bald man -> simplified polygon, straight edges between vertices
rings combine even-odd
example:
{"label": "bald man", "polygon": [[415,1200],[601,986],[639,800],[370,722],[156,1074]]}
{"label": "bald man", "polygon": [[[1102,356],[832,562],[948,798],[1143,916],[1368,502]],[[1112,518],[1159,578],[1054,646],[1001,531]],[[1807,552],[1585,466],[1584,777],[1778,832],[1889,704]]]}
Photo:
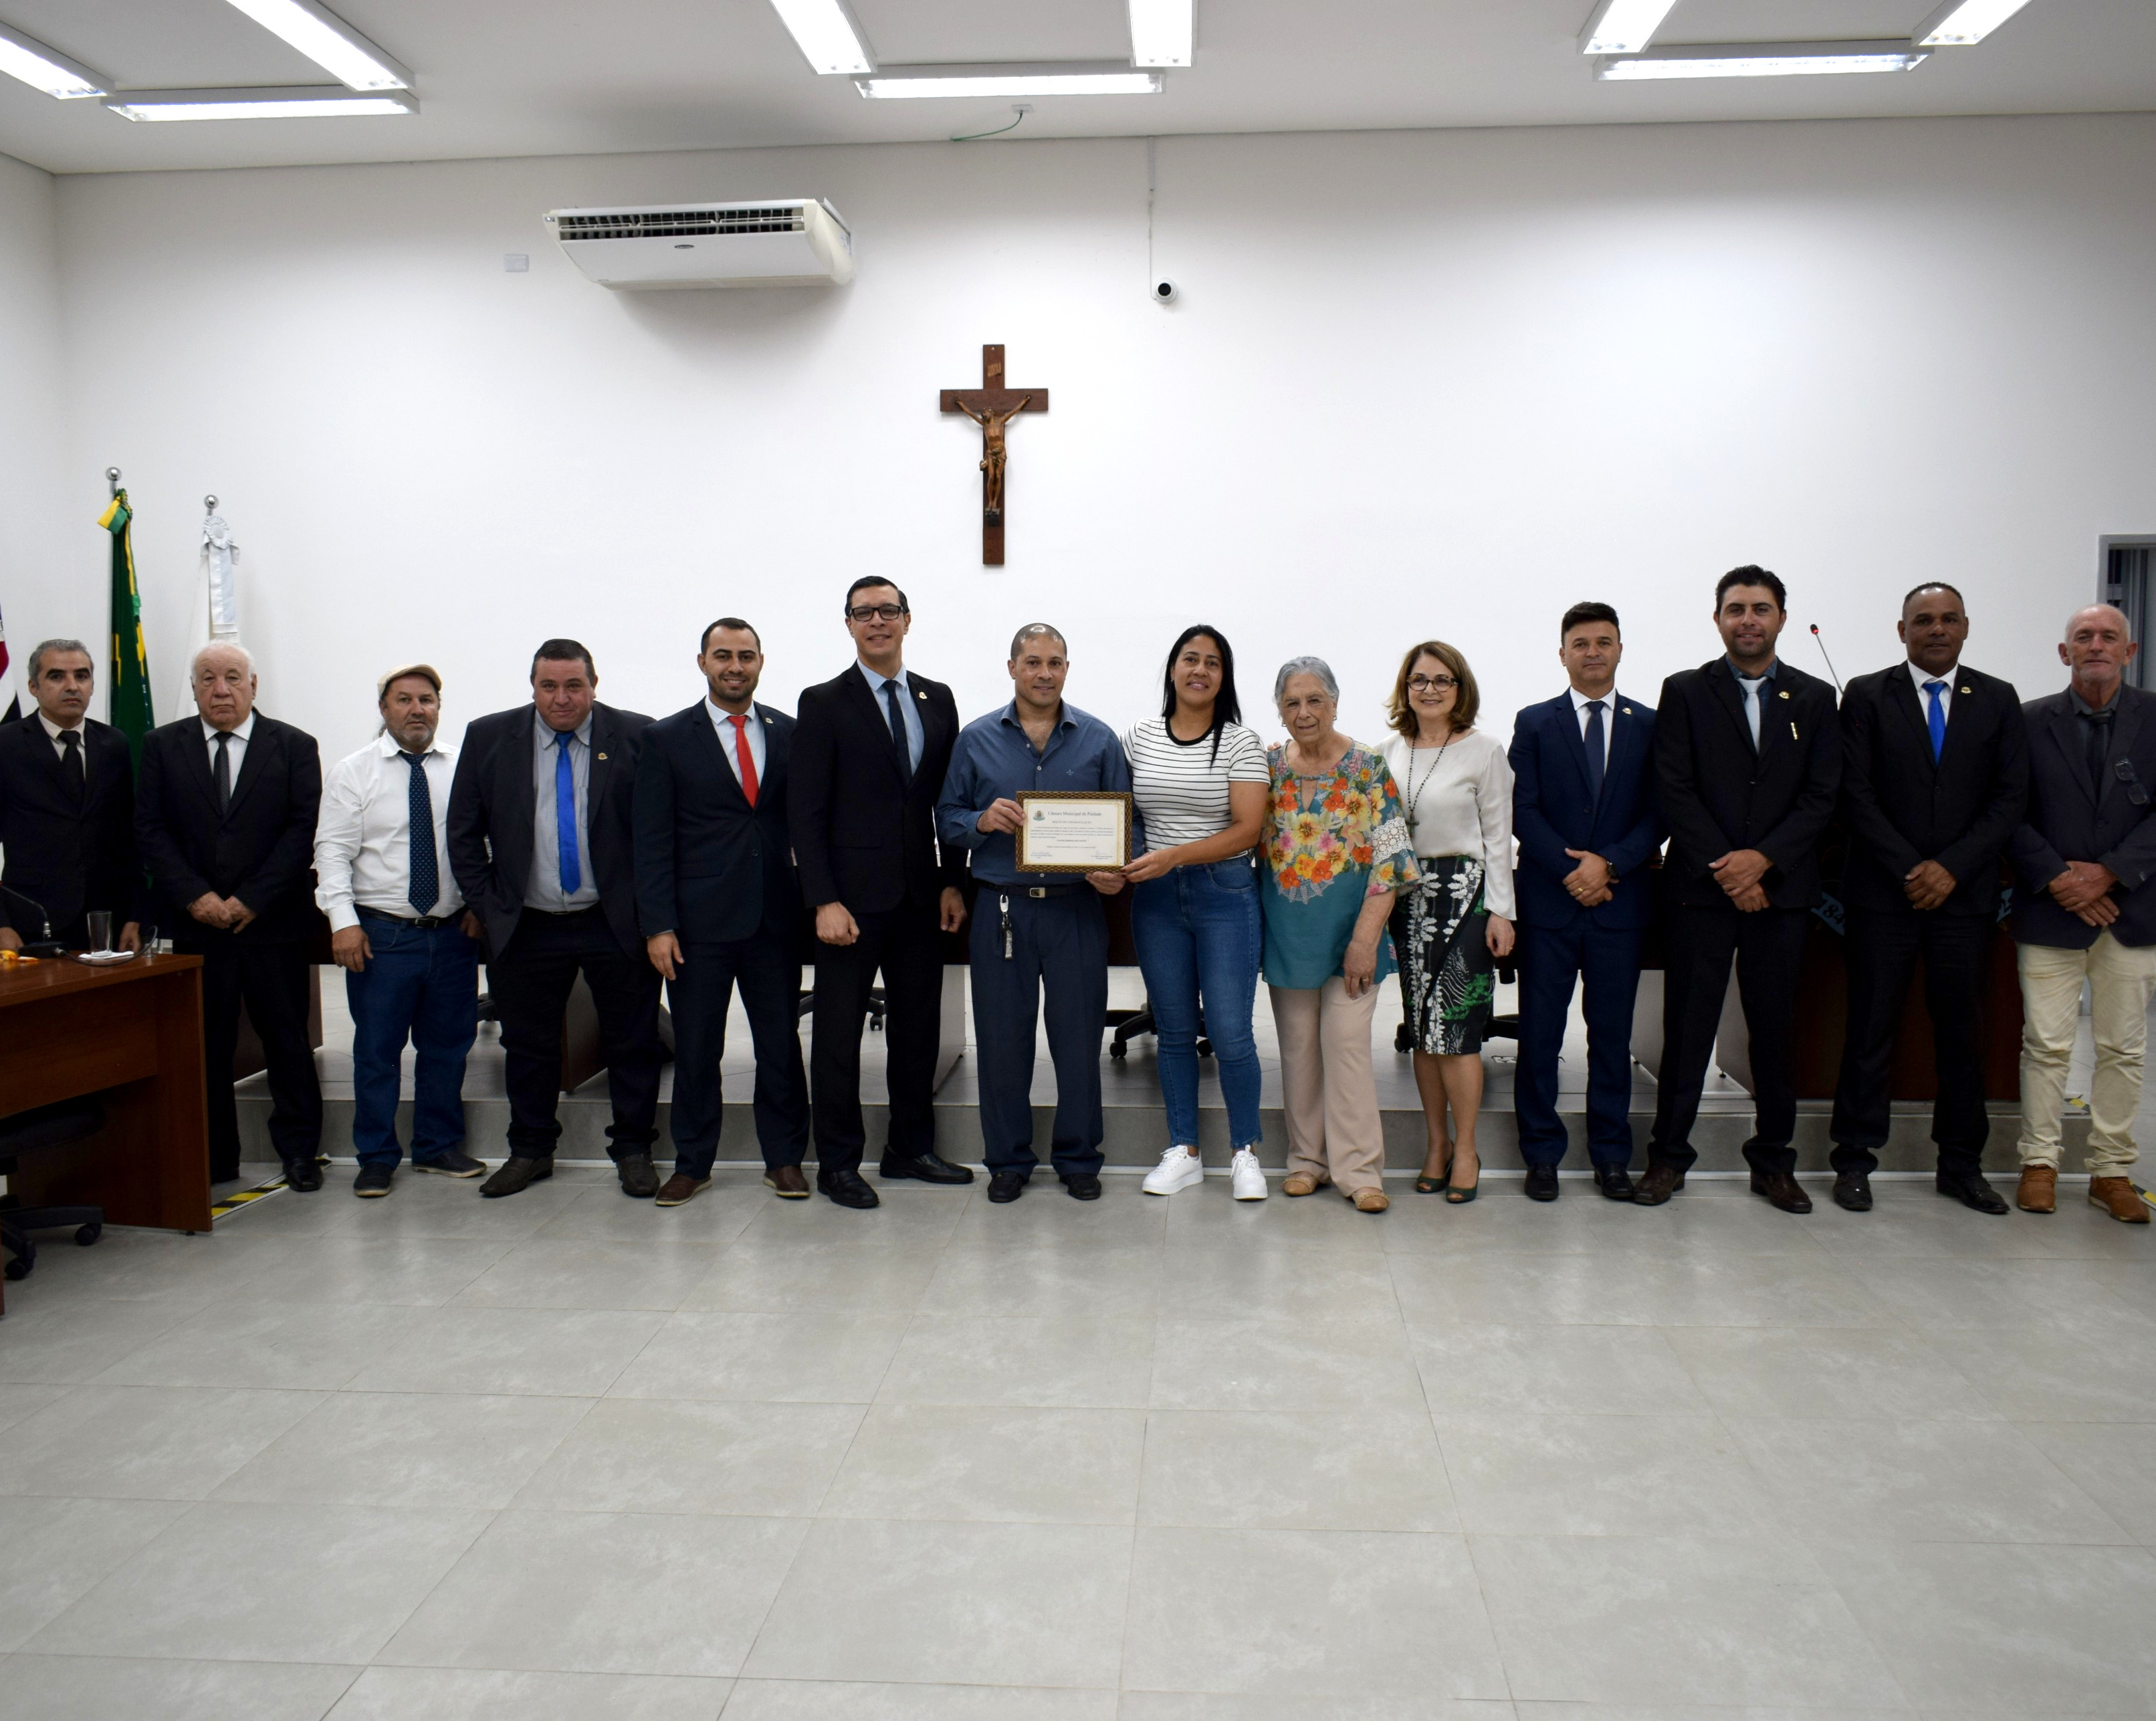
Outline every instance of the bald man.
{"label": "bald man", "polygon": [[2027,810],[2011,849],[2025,889],[2014,921],[2025,1014],[2019,1206],[2035,1214],[2055,1211],[2064,1094],[2085,981],[2090,990],[2095,1059],[2086,1162],[2091,1203],[2124,1222],[2148,1225],[2150,1213],[2128,1174],[2138,1155],[2132,1134],[2143,1083],[2147,1013],[2156,976],[2156,695],[2126,684],[2126,669],[2139,653],[2126,617],[2113,607],[2097,605],[2071,617],[2058,654],[2071,673],[2066,689],[2024,706],[2032,770]]}

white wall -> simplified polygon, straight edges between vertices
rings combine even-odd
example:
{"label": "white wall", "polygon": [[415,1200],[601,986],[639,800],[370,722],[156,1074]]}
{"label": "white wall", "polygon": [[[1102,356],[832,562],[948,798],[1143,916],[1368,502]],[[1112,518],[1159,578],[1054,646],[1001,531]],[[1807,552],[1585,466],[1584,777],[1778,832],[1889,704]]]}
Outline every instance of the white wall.
{"label": "white wall", "polygon": [[60,289],[56,185],[50,174],[0,155],[0,618],[5,621],[18,687],[28,703],[28,653],[38,641],[57,633],[96,636],[102,627],[79,601],[64,571],[59,484],[64,450],[60,345]]}
{"label": "white wall", "polygon": [[[2099,533],[2155,530],[2156,116],[1173,139],[1160,145],[1157,259],[1185,293],[1167,312],[1147,300],[1144,145],[1127,141],[844,149],[68,178],[59,188],[72,422],[65,491],[81,630],[101,627],[101,469],[125,467],[141,515],[138,549],[161,715],[175,714],[202,494],[216,490],[243,545],[243,624],[264,658],[264,703],[346,750],[368,731],[373,674],[395,658],[432,658],[462,716],[518,699],[531,645],[567,632],[595,649],[606,696],[655,714],[689,702],[697,629],[728,610],[763,627],[779,701],[847,661],[836,611],[849,578],[885,569],[912,592],[917,666],[956,683],[968,715],[1002,697],[1004,645],[1017,622],[1050,617],[1070,634],[1075,701],[1120,720],[1152,703],[1168,637],[1198,617],[1229,630],[1260,708],[1283,656],[1323,653],[1348,684],[1348,726],[1367,735],[1401,646],[1434,632],[1471,653],[1497,718],[1553,689],[1556,617],[1576,597],[1607,597],[1627,615],[1631,694],[1712,654],[1711,581],[1732,563],[1762,561],[1793,586],[1792,661],[1819,666],[1804,627],[1821,622],[1845,674],[1891,660],[1898,595],[1922,575],[1962,581],[1976,618],[1972,662],[2042,688],[2063,613],[2094,592]],[[613,295],[561,259],[537,217],[557,205],[780,194],[830,196],[856,228],[860,276],[844,290]],[[1009,566],[978,566],[978,434],[935,412],[937,387],[973,382],[988,340],[1008,343],[1012,382],[1052,387],[1053,411],[1014,429]]]}

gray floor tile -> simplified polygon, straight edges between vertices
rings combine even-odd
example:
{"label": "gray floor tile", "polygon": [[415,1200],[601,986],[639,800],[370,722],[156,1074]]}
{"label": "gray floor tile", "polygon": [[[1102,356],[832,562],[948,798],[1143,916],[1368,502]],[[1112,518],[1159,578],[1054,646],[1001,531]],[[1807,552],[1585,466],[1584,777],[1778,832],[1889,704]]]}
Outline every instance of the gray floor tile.
{"label": "gray floor tile", "polygon": [[[942,1316],[1152,1316],[1169,1289],[1166,1252],[1157,1242],[1148,1247],[1093,1242],[1065,1247],[1060,1240],[1044,1239],[1018,1245],[954,1244],[942,1252],[918,1307],[921,1312]],[[1185,1252],[1177,1257],[1173,1292],[1179,1304],[1188,1302],[1189,1256]]]}
{"label": "gray floor tile", "polygon": [[[1278,1181],[1271,1182],[1272,1194],[1264,1203],[1233,1201],[1225,1177],[1209,1176],[1204,1183],[1171,1196],[1144,1198],[1168,1209],[1164,1235],[1170,1249],[1203,1247],[1277,1251],[1317,1247],[1367,1253],[1383,1252],[1391,1216],[1362,1214],[1335,1191],[1325,1188],[1307,1197],[1291,1198],[1280,1194]],[[1409,1186],[1400,1186],[1400,1200]]]}
{"label": "gray floor tile", "polygon": [[[1708,1196],[1697,1185],[1665,1206],[1647,1209],[1591,1196],[1596,1222],[1594,1235],[1601,1248],[1673,1257],[1816,1257],[1823,1252],[1815,1226],[1825,1201],[1824,1191],[1815,1186],[1815,1213],[1804,1216],[1789,1215],[1747,1193]],[[1582,1196],[1589,1195],[1592,1186],[1581,1188]]]}
{"label": "gray floor tile", "polygon": [[168,1232],[114,1227],[106,1228],[98,1243],[86,1249],[68,1244],[65,1232],[49,1233],[40,1247],[36,1269],[44,1288],[74,1299],[87,1298],[156,1301],[168,1308],[192,1310],[252,1289],[264,1273],[289,1260],[298,1245],[284,1240],[219,1232],[191,1237]]}
{"label": "gray floor tile", "polygon": [[1463,1538],[1447,1534],[1149,1528],[1139,1531],[1125,1643],[1123,1685],[1129,1689],[1335,1695],[1363,1692],[1501,1698],[1507,1686]]}
{"label": "gray floor tile", "polygon": [[1811,1552],[1786,1537],[1473,1537],[1471,1544],[1515,1699],[1665,1704],[1899,1707],[1902,1694]]}
{"label": "gray floor tile", "polygon": [[1968,1374],[1976,1391],[1992,1408],[2008,1418],[2025,1421],[2156,1422],[2156,1339],[2083,1319],[2042,1327],[1984,1331],[1934,1328],[1925,1334],[1936,1349]]}
{"label": "gray floor tile", "polygon": [[[1736,1707],[1656,1703],[1652,1705],[1521,1702],[1515,1704],[1517,1721],[1910,1721],[1915,1713],[1904,1706],[1888,1708],[1832,1706],[1825,1708],[1746,1705]],[[1924,1718],[1924,1721],[1947,1721],[1947,1718],[1934,1715]],[[2051,1721],[2049,1717],[2030,1716],[2028,1721]]]}
{"label": "gray floor tile", "polygon": [[668,1317],[649,1345],[624,1372],[610,1395],[618,1397],[865,1403],[874,1397],[908,1322],[906,1315],[816,1310],[788,1314],[680,1313]]}
{"label": "gray floor tile", "polygon": [[680,1301],[684,1312],[786,1314],[841,1310],[896,1317],[909,1314],[920,1304],[942,1258],[935,1249],[899,1247],[861,1247],[841,1240],[765,1237],[734,1242],[720,1250],[715,1263]]}
{"label": "gray floor tile", "polygon": [[[681,1206],[661,1209],[647,1201],[626,1198],[613,1182],[580,1192],[540,1227],[536,1239],[577,1239],[624,1242],[695,1242],[710,1245],[732,1242],[747,1228],[766,1204],[778,1198],[741,1173],[721,1171],[715,1176],[711,1187]],[[670,1167],[661,1155],[660,1176],[670,1176]]]}
{"label": "gray floor tile", "polygon": [[485,1512],[397,1510],[329,1505],[221,1502],[196,1506],[26,1643],[35,1652],[114,1656],[183,1657],[216,1660],[341,1663],[367,1661],[457,1560],[489,1521]]}
{"label": "gray floor tile", "polygon": [[532,1309],[602,1309],[673,1310],[717,1263],[718,1245],[653,1238],[638,1243],[551,1237],[518,1245],[459,1293],[453,1302],[459,1307],[512,1307]]}
{"label": "gray floor tile", "polygon": [[1579,1256],[1491,1255],[1457,1259],[1422,1255],[1394,1255],[1394,1275],[1406,1318],[1414,1324],[1596,1324],[1768,1326],[1881,1326],[1892,1324],[1887,1310],[1840,1264],[1820,1254],[1774,1257],[1661,1254],[1627,1250]]}
{"label": "gray floor tile", "polygon": [[319,1405],[320,1394],[202,1387],[139,1387],[95,1385],[81,1387],[16,1426],[0,1446],[0,1493],[198,1500]]}
{"label": "gray floor tile", "polygon": [[13,1382],[73,1383],[89,1380],[187,1318],[190,1309],[183,1304],[168,1308],[157,1302],[71,1298],[33,1278],[8,1288],[4,1343],[0,1343],[0,1380]]}
{"label": "gray floor tile", "polygon": [[2005,1422],[1902,1421],[1895,1422],[1739,1418],[1730,1425],[1768,1494],[1779,1503],[1784,1528],[1809,1539],[1858,1538],[1902,1541],[2119,1544],[2133,1538],[2018,1429]]}
{"label": "gray floor tile", "polygon": [[377,1666],[366,1669],[336,1708],[336,1721],[716,1721],[732,1688],[730,1680],[698,1677]]}
{"label": "gray floor tile", "polygon": [[1150,1526],[1455,1533],[1461,1527],[1430,1418],[1419,1410],[1328,1412],[1155,1411],[1148,1417],[1139,1521]]}
{"label": "gray floor tile", "polygon": [[1053,1170],[1045,1165],[1034,1174],[1024,1196],[1015,1204],[992,1204],[986,1200],[985,1186],[978,1184],[948,1240],[952,1245],[1006,1248],[1044,1244],[1059,1250],[1093,1247],[1158,1248],[1163,1242],[1171,1202],[1142,1194],[1138,1177],[1125,1175],[1105,1176],[1100,1199],[1083,1203],[1066,1196]]}
{"label": "gray floor tile", "polygon": [[[1420,1324],[1412,1330],[1413,1350],[1432,1412],[1477,1411],[1589,1415],[1704,1414],[1709,1407],[1662,1330],[1635,1325],[1457,1326]],[[1765,1336],[1752,1329],[1746,1338]]]}
{"label": "gray floor tile", "polygon": [[1111,1688],[1116,1683],[1130,1574],[1131,1530],[1089,1526],[827,1520],[814,1524],[742,1671],[758,1678],[814,1677],[855,1681]]}
{"label": "gray floor tile", "polygon": [[1290,1251],[1209,1246],[1174,1248],[1168,1254],[1164,1288],[1176,1316],[1191,1319],[1301,1320],[1318,1309],[1330,1319],[1393,1319],[1399,1309],[1387,1260],[1380,1251],[1302,1248]]}
{"label": "gray floor tile", "polygon": [[1332,1321],[1321,1317],[1301,1324],[1273,1319],[1207,1320],[1163,1318],[1156,1334],[1152,1403],[1159,1409],[1337,1411],[1357,1408],[1413,1410],[1424,1404],[1405,1328],[1397,1319]]}
{"label": "gray floor tile", "polygon": [[818,1193],[807,1201],[773,1199],[761,1207],[739,1236],[747,1241],[815,1240],[843,1242],[860,1247],[888,1247],[936,1249],[948,1242],[967,1206],[970,1193],[965,1188],[937,1189],[883,1182],[873,1174],[873,1161],[864,1173],[880,1194],[880,1206],[871,1210],[844,1209]]}
{"label": "gray floor tile", "polygon": [[[154,1539],[188,1508],[177,1501],[0,1497],[0,1545],[7,1553],[0,1565],[0,1655],[13,1650]],[[8,1692],[9,1682],[0,1680],[0,1694]]]}
{"label": "gray floor tile", "polygon": [[806,1517],[815,1514],[860,1426],[864,1409],[857,1405],[804,1403],[760,1404],[610,1398],[598,1401],[525,1485],[514,1503],[536,1510],[721,1514],[752,1516]]}
{"label": "gray floor tile", "polygon": [[[1881,1200],[1869,1213],[1851,1213],[1819,1198],[1806,1227],[1820,1247],[1837,1257],[1871,1259],[1938,1258],[1967,1261],[2053,1258],[2053,1227],[2039,1216],[2011,1212],[2004,1218],[1976,1213],[1959,1202],[1933,1193],[1928,1200]],[[2001,1177],[1995,1186],[2011,1201],[2011,1181]]]}
{"label": "gray floor tile", "polygon": [[2029,1422],[2020,1425],[2023,1433],[2121,1526],[2144,1544],[2156,1545],[2156,1491],[2148,1485],[2156,1474],[2156,1422],[2139,1424],[2049,1422]]}
{"label": "gray floor tile", "polygon": [[1144,1411],[1132,1409],[998,1407],[882,1403],[870,1408],[823,1504],[819,1516],[840,1518],[1128,1525],[1134,1522],[1147,1426]]}
{"label": "gray floor tile", "polygon": [[594,1406],[591,1398],[346,1391],[327,1395],[312,1411],[217,1486],[213,1497],[221,1499],[331,1503],[494,1510],[506,1507],[526,1481]]}
{"label": "gray floor tile", "polygon": [[803,1520],[747,1517],[512,1510],[501,1514],[376,1659],[388,1664],[526,1670],[731,1677],[739,1667],[808,1527]]}
{"label": "gray floor tile", "polygon": [[2047,1709],[2145,1715],[2156,1707],[2156,1646],[2147,1627],[2156,1614],[2156,1557],[2145,1549],[1914,1543],[1852,1542],[1815,1547],[1815,1552],[1881,1653],[1913,1707],[1966,1715],[2025,1715]]}
{"label": "gray floor tile", "polygon": [[501,1241],[334,1234],[311,1240],[255,1277],[248,1286],[249,1300],[270,1307],[297,1304],[439,1305],[449,1301],[508,1252],[512,1244]]}
{"label": "gray floor tile", "polygon": [[401,1177],[390,1198],[361,1201],[349,1199],[327,1183],[321,1193],[307,1196],[280,1196],[279,1200],[305,1200],[343,1213],[342,1220],[325,1227],[337,1234],[383,1239],[403,1237],[456,1238],[516,1242],[526,1239],[573,1205],[593,1185],[560,1173],[511,1197],[491,1199],[480,1196],[475,1181],[418,1176]]}
{"label": "gray floor tile", "polygon": [[[1580,1255],[1624,1246],[1623,1226],[1611,1224],[1603,1209],[1614,1206],[1599,1198],[1577,1199],[1584,1186],[1567,1182],[1565,1195],[1556,1205],[1527,1201],[1517,1179],[1491,1180],[1474,1204],[1450,1204],[1440,1193],[1423,1194],[1414,1191],[1412,1181],[1394,1179],[1387,1183],[1394,1204],[1382,1221],[1381,1247],[1388,1254],[1434,1254],[1450,1257],[1491,1253]],[[1636,1225],[1636,1216],[1623,1216]]]}
{"label": "gray floor tile", "polygon": [[100,1385],[179,1386],[332,1390],[350,1382],[365,1366],[394,1347],[424,1316],[420,1309],[380,1305],[259,1305],[244,1298],[210,1304],[110,1367],[97,1377]]}
{"label": "gray floor tile", "polygon": [[1359,1692],[1350,1698],[1295,1694],[1208,1693],[1172,1692],[1126,1692],[1122,1696],[1118,1721],[1516,1721],[1515,1705],[1504,1699],[1451,1698]]}
{"label": "gray floor tile", "polygon": [[2039,1329],[2068,1332],[2085,1326],[2106,1309],[2121,1307],[2099,1274],[2099,1263],[2043,1259],[1983,1261],[1886,1259],[1861,1259],[1847,1262],[1848,1270],[1900,1319],[1921,1327],[1943,1329]]}
{"label": "gray floor tile", "polygon": [[461,1308],[429,1311],[392,1348],[346,1384],[355,1391],[598,1396],[607,1391],[670,1318],[655,1311],[570,1311]]}
{"label": "gray floor tile", "polygon": [[1893,1329],[1784,1329],[1676,1327],[1663,1334],[1708,1402],[1723,1415],[1840,1418],[1995,1420],[1997,1414],[1947,1355],[1912,1334]]}
{"label": "gray floor tile", "polygon": [[1154,1344],[1154,1324],[1149,1317],[955,1317],[921,1314],[912,1320],[877,1394],[880,1401],[919,1404],[1142,1408],[1147,1401]]}
{"label": "gray floor tile", "polygon": [[67,1394],[71,1389],[64,1385],[24,1382],[0,1382],[0,1433]]}
{"label": "gray floor tile", "polygon": [[1113,1691],[1032,1688],[741,1679],[726,1710],[726,1721],[1116,1721],[1116,1695]]}
{"label": "gray floor tile", "polygon": [[161,1721],[321,1721],[361,1672],[357,1667],[19,1654],[8,1658],[4,1669],[5,1706],[11,1721],[91,1721],[91,1718],[137,1716]]}

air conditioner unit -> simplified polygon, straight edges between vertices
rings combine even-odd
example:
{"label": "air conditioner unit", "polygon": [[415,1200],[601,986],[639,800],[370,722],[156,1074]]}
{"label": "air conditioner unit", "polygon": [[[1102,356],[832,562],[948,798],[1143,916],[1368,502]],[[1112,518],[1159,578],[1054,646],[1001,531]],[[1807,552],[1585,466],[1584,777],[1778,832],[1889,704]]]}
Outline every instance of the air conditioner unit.
{"label": "air conditioner unit", "polygon": [[827,200],[767,199],[752,202],[556,210],[545,216],[566,253],[592,280],[615,290],[838,284],[850,280],[853,269],[851,233]]}

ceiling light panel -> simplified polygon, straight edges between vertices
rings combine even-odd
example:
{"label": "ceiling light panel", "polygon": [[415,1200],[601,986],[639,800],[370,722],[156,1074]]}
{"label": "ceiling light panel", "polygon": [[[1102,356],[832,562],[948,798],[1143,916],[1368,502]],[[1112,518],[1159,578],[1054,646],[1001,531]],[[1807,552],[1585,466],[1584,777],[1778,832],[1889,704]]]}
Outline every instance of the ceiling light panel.
{"label": "ceiling light panel", "polygon": [[1631,54],[1645,49],[1676,3],[1676,0],[1600,0],[1578,39],[1581,52],[1592,54]]}
{"label": "ceiling light panel", "polygon": [[1186,68],[1193,64],[1194,33],[1194,0],[1128,0],[1132,65],[1141,67]]}
{"label": "ceiling light panel", "polygon": [[814,71],[822,75],[869,73],[875,69],[859,30],[841,0],[772,0],[773,8]]}
{"label": "ceiling light panel", "polygon": [[228,0],[228,3],[357,91],[397,90],[411,87],[412,74],[316,0]]}
{"label": "ceiling light panel", "polygon": [[1631,56],[1605,58],[1598,62],[1594,75],[1604,81],[1625,81],[1862,74],[1908,71],[1928,59],[1929,51],[1901,40],[1866,42],[1719,44],[1671,46]]}
{"label": "ceiling light panel", "polygon": [[105,95],[110,88],[110,79],[39,42],[4,25],[0,25],[0,73],[58,99],[72,100]]}
{"label": "ceiling light panel", "polygon": [[418,102],[403,91],[357,93],[340,86],[295,86],[292,87],[143,90],[132,90],[105,98],[105,106],[133,121],[163,121],[398,115],[418,113]]}
{"label": "ceiling light panel", "polygon": [[1914,39],[1921,45],[1933,47],[1974,45],[2021,10],[2030,0],[1949,0],[1917,28]]}
{"label": "ceiling light panel", "polygon": [[1158,94],[1163,85],[1160,73],[1108,64],[1050,64],[1026,65],[954,65],[887,67],[874,75],[857,78],[855,84],[864,97],[885,99],[916,99]]}

